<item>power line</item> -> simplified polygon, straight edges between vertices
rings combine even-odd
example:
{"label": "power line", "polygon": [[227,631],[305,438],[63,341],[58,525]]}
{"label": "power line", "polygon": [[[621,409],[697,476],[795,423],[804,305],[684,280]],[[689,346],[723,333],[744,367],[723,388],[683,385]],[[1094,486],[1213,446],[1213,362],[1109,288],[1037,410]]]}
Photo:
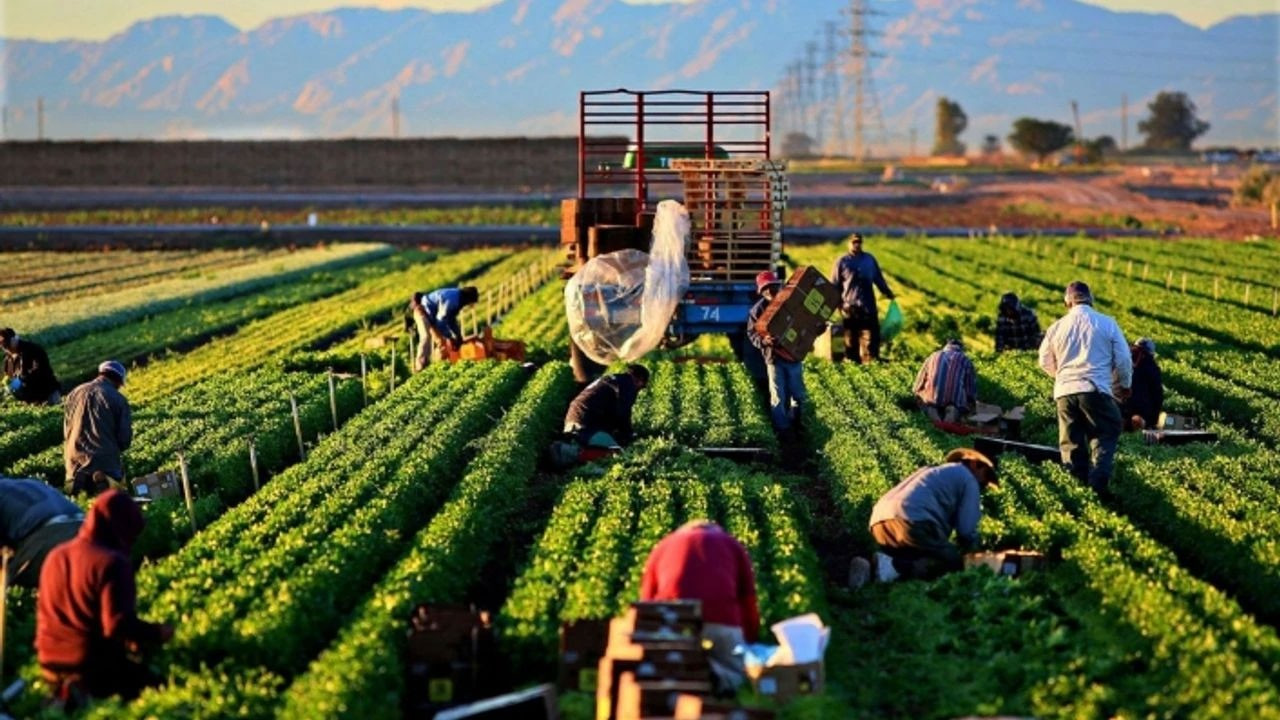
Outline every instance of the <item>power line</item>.
{"label": "power line", "polygon": [[[1159,73],[1146,73],[1116,70],[1112,68],[1094,68],[1088,67],[1068,68],[1033,65],[1019,63],[1016,69],[1073,74],[1084,74],[1112,76],[1137,77],[1166,80],[1175,80],[1169,74]],[[970,58],[943,57],[935,58],[908,56],[895,54],[885,56],[888,61],[924,64],[934,67],[941,65],[956,65],[958,61],[968,61]],[[1217,82],[1244,83],[1258,83],[1271,82],[1275,79],[1271,77],[1242,77],[1237,75],[1223,76],[1199,74],[1187,77],[1188,81],[1199,79],[1205,79]]]}

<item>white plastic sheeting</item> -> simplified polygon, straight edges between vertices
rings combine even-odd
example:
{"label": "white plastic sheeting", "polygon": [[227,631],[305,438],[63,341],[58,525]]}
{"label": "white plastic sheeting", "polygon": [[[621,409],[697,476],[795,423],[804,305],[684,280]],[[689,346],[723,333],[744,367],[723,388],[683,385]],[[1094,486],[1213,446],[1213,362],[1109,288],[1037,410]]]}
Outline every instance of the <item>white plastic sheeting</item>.
{"label": "white plastic sheeting", "polygon": [[659,345],[682,297],[688,291],[690,276],[685,250],[690,232],[690,217],[683,205],[673,200],[663,200],[657,207],[650,253],[629,249],[598,256],[588,261],[567,283],[565,291],[566,311],[571,338],[590,359],[601,364],[636,361]]}

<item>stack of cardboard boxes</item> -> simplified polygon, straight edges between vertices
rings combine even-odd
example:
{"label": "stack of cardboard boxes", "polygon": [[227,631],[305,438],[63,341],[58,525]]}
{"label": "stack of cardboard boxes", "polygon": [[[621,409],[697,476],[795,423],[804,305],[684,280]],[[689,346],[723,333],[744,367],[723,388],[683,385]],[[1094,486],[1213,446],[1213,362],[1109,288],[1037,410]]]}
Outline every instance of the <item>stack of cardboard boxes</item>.
{"label": "stack of cardboard boxes", "polygon": [[672,717],[678,695],[710,696],[713,690],[711,670],[701,636],[701,604],[696,601],[675,601],[671,602],[638,602],[622,617],[610,621],[606,649],[598,664],[596,695],[596,720],[635,720],[654,717]]}

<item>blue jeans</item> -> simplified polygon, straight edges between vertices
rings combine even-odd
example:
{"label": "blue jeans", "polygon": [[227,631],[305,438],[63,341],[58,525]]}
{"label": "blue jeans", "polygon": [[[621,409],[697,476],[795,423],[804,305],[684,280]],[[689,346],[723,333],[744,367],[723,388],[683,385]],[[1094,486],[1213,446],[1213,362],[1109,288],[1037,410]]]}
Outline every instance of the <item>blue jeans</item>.
{"label": "blue jeans", "polygon": [[776,359],[766,364],[770,397],[771,419],[775,430],[782,431],[790,429],[800,407],[807,398],[803,377],[803,367],[801,362],[789,362]]}

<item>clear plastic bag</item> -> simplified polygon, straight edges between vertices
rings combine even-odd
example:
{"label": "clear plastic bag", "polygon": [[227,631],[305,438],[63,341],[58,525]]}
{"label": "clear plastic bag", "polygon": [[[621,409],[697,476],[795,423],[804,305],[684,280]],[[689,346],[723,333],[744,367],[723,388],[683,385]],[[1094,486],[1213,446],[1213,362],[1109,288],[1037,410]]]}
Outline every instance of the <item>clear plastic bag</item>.
{"label": "clear plastic bag", "polygon": [[591,258],[565,285],[565,306],[571,338],[590,359],[601,364],[636,361],[660,344],[680,301],[689,287],[689,267],[684,253],[691,227],[688,212],[678,201],[664,200],[657,207],[650,254],[628,249]]}

